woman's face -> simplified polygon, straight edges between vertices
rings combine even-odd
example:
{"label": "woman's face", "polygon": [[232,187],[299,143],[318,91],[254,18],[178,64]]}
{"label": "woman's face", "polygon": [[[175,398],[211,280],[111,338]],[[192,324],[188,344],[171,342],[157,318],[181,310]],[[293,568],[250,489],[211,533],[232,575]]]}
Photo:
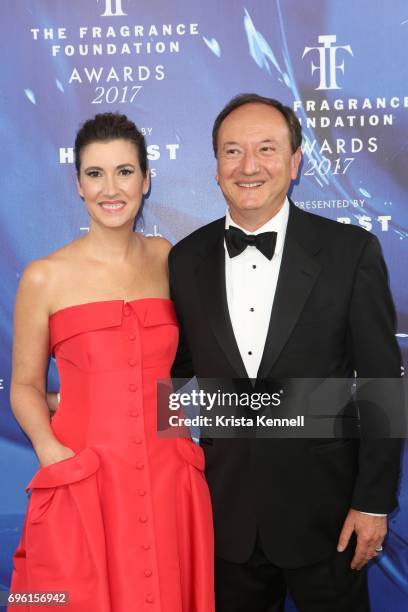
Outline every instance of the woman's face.
{"label": "woman's face", "polygon": [[84,200],[91,219],[98,224],[110,227],[117,227],[133,223],[141,205],[142,197],[148,192],[150,183],[149,176],[143,176],[140,168],[136,146],[130,141],[123,139],[116,139],[111,141],[90,143],[82,150],[80,158],[80,172],[77,181],[78,192]]}

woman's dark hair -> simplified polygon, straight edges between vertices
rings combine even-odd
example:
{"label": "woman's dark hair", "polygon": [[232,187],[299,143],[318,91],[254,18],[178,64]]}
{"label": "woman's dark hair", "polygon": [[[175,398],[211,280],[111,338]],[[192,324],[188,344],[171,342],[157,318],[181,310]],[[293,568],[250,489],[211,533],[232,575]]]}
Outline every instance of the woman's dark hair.
{"label": "woman's dark hair", "polygon": [[106,142],[118,139],[123,139],[133,143],[135,146],[138,154],[139,166],[144,177],[148,170],[147,150],[144,136],[132,121],[128,119],[126,115],[115,113],[103,113],[95,115],[95,117],[84,122],[80,128],[76,136],[74,149],[75,157],[75,165],[77,174],[79,177],[82,151],[87,145],[96,142]]}
{"label": "woman's dark hair", "polygon": [[221,125],[224,120],[230,113],[243,105],[257,103],[265,104],[274,108],[281,113],[285,120],[289,129],[292,154],[301,146],[302,140],[302,129],[299,121],[293,110],[289,107],[284,105],[276,99],[261,96],[254,93],[244,93],[238,95],[231,99],[221,111],[216,118],[213,126],[212,137],[213,146],[215,157],[217,157],[218,141],[218,133]]}

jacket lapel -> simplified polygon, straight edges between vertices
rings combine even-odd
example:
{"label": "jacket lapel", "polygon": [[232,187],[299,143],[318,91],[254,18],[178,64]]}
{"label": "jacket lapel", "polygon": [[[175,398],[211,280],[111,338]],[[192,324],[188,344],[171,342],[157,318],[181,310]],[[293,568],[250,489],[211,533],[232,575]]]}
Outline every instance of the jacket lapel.
{"label": "jacket lapel", "polygon": [[316,281],[322,267],[316,260],[314,256],[320,249],[314,229],[308,218],[307,214],[298,210],[292,202],[289,217],[279,277],[263,354],[258,372],[258,379],[267,377],[289,338]]}
{"label": "jacket lapel", "polygon": [[208,317],[211,327],[219,344],[238,377],[247,378],[247,373],[238,348],[234,334],[228,309],[225,274],[225,261],[224,238],[225,217],[215,228],[216,235],[214,242],[205,254],[198,268],[197,273],[201,298],[207,309]]}

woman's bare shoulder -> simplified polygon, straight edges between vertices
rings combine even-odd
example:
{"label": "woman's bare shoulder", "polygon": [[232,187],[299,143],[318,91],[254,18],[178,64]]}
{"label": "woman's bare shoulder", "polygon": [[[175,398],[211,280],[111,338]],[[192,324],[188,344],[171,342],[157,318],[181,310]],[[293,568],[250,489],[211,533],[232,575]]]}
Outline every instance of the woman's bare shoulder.
{"label": "woman's bare shoulder", "polygon": [[59,249],[41,258],[36,259],[30,262],[25,268],[21,278],[20,285],[24,288],[40,289],[45,288],[49,288],[52,284],[54,279],[61,278],[64,269],[70,268],[75,265],[75,258],[79,256],[80,246],[80,240],[76,240],[71,242]]}

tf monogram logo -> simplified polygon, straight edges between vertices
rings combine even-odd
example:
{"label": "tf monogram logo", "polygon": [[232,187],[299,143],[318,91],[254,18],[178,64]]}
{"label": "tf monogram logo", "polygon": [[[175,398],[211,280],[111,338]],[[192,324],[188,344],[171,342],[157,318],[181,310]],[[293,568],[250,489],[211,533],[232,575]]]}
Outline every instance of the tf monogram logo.
{"label": "tf monogram logo", "polygon": [[311,64],[312,70],[312,75],[317,71],[320,77],[320,82],[316,90],[323,90],[340,89],[336,79],[338,72],[344,73],[344,61],[340,64],[336,64],[338,52],[341,51],[346,52],[353,56],[353,52],[350,45],[340,46],[335,44],[338,38],[334,35],[322,35],[318,37],[318,41],[322,46],[310,47],[305,47],[302,57],[302,60],[310,51],[318,51],[319,65],[315,65],[312,60]]}
{"label": "tf monogram logo", "polygon": [[102,17],[106,16],[107,17],[124,16],[128,15],[122,10],[122,1],[124,0],[97,0],[98,4],[101,1],[105,4],[105,10],[103,14],[102,12]]}

